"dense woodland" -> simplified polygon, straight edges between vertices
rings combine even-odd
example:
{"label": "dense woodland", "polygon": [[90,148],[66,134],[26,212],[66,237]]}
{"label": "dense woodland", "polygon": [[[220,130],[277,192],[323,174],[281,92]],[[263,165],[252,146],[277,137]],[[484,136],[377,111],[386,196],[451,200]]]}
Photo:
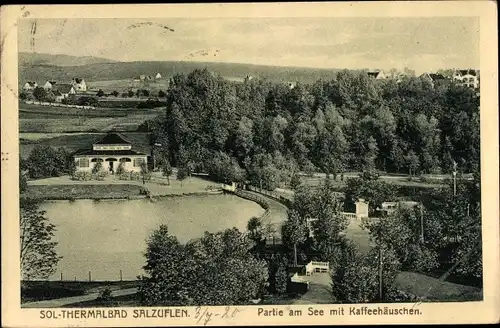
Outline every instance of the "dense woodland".
{"label": "dense woodland", "polygon": [[415,77],[406,77],[398,83],[394,80],[372,80],[363,72],[341,71],[332,80],[319,80],[312,84],[297,84],[293,89],[284,84],[276,84],[260,79],[249,79],[240,84],[229,82],[204,70],[196,70],[187,75],[177,75],[172,78],[167,95],[166,117],[145,123],[141,128],[152,132],[154,142],[161,145],[158,150],[166,156],[172,165],[188,171],[207,171],[221,180],[235,180],[246,173],[250,181],[269,189],[288,183],[296,170],[308,172],[324,172],[335,176],[346,171],[367,171],[376,170],[414,175],[425,173],[451,173],[455,160],[459,172],[471,172],[477,170],[479,163],[480,138],[479,131],[479,95],[477,91],[450,83],[434,85],[429,81]]}

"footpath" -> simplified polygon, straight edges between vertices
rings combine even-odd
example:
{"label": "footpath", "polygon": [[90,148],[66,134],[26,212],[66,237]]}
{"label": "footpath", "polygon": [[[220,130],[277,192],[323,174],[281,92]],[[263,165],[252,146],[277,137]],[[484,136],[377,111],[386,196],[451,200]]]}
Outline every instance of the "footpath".
{"label": "footpath", "polygon": [[[55,308],[73,304],[82,302],[91,301],[95,300],[99,294],[97,293],[92,293],[90,294],[70,297],[32,302],[23,303],[21,306],[23,308]],[[116,297],[130,295],[137,293],[137,288],[129,288],[125,289],[117,290],[111,292],[111,297]]]}

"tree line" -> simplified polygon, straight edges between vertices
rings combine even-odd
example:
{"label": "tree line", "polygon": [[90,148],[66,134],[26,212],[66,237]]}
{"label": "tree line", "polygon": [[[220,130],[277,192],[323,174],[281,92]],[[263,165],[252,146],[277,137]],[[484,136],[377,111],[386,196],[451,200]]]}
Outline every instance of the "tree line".
{"label": "tree line", "polygon": [[[393,80],[380,81],[371,79],[363,72],[342,71],[330,80],[319,80],[312,84],[297,84],[293,89],[284,84],[274,84],[262,79],[251,79],[239,84],[227,81],[204,70],[196,70],[187,75],[179,74],[171,79],[167,93],[165,117],[145,122],[141,129],[151,131],[155,142],[162,145],[161,151],[168,154],[168,159],[172,165],[206,172],[210,171],[210,159],[216,157],[224,159],[224,163],[239,166],[253,184],[272,189],[279,185],[289,183],[295,171],[322,172],[335,176],[349,170],[362,171],[376,170],[413,175],[425,173],[450,173],[456,161],[461,172],[472,172],[479,164],[479,95],[476,91],[450,82],[436,85],[418,77],[406,77],[398,83]],[[232,175],[221,166],[219,175]]]}

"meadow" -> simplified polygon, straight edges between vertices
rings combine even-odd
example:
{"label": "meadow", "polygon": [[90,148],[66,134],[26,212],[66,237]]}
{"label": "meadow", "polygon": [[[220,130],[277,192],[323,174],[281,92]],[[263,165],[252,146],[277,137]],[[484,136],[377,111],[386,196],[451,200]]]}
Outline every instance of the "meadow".
{"label": "meadow", "polygon": [[22,133],[57,133],[80,132],[105,132],[114,129],[124,131],[135,131],[140,124],[163,113],[163,109],[141,109],[133,108],[127,109],[109,108],[87,109],[68,108],[45,106],[37,106],[22,104],[19,111],[19,131]]}

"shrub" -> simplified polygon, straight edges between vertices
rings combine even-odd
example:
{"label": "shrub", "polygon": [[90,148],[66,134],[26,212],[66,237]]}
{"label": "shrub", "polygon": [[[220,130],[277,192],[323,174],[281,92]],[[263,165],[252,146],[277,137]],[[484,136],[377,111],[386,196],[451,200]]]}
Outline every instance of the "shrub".
{"label": "shrub", "polygon": [[116,303],[111,295],[111,289],[108,287],[107,287],[100,291],[98,296],[96,299],[96,303],[97,301],[98,305],[108,307],[116,306]]}
{"label": "shrub", "polygon": [[120,162],[116,170],[116,174],[119,175],[123,175],[121,174],[125,173],[124,165],[123,162]]}
{"label": "shrub", "polygon": [[94,178],[99,181],[103,181],[108,174],[109,173],[103,170],[101,170],[95,173],[94,174]]}
{"label": "shrub", "polygon": [[92,169],[92,174],[96,174],[97,173],[103,169],[103,165],[102,162],[98,161],[100,162],[96,162]]}
{"label": "shrub", "polygon": [[72,180],[83,181],[88,181],[92,179],[92,173],[87,171],[75,171],[73,175],[72,176]]}

